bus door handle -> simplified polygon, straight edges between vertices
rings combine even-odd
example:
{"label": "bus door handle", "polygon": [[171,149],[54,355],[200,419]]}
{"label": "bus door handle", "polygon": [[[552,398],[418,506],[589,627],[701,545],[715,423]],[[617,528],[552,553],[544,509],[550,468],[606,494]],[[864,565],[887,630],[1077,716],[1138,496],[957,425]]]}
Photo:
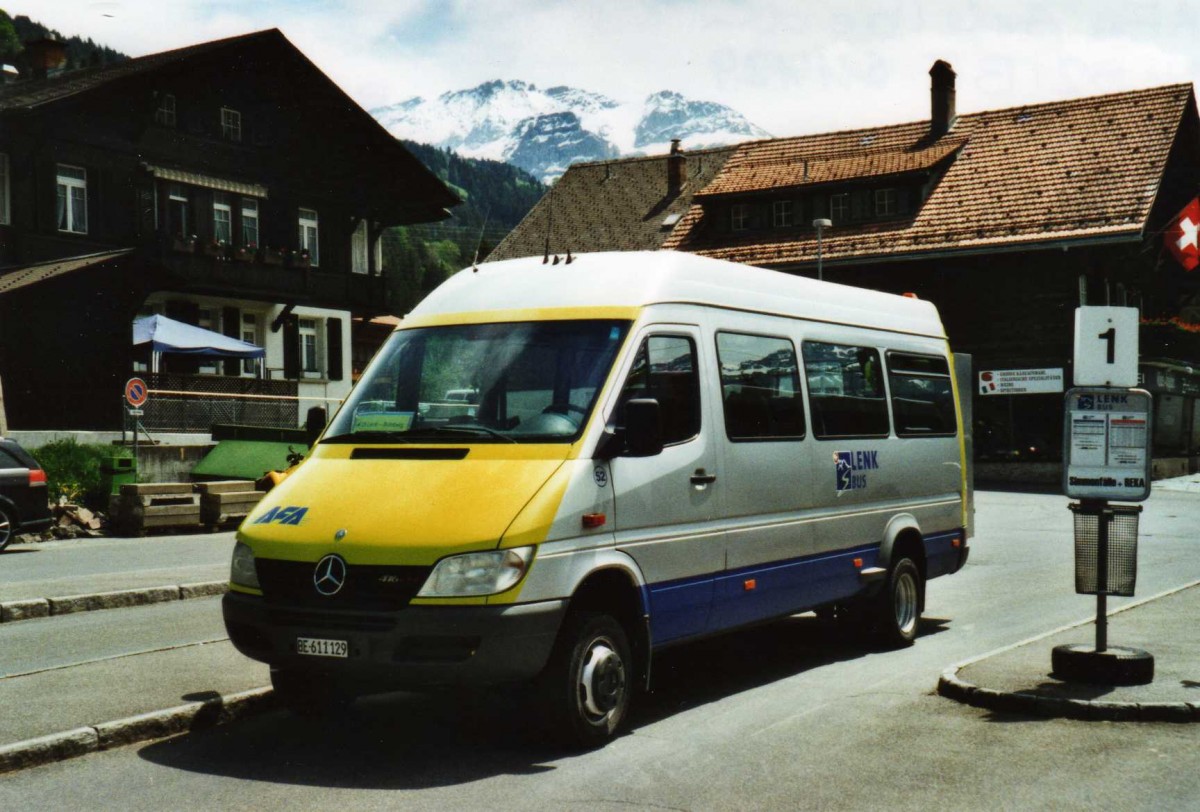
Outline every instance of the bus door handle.
{"label": "bus door handle", "polygon": [[714,483],[717,478],[715,474],[708,474],[704,468],[698,468],[690,478],[691,483],[695,486],[703,486]]}

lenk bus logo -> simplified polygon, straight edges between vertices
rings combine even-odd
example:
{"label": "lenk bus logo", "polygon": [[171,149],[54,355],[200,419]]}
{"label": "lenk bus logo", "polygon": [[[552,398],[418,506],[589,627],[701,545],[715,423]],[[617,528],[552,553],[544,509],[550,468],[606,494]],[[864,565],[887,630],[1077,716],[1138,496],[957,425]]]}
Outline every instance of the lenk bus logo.
{"label": "lenk bus logo", "polygon": [[253,522],[253,524],[261,524],[278,523],[282,525],[299,525],[307,512],[308,508],[299,506],[289,506],[283,507],[275,506],[262,516]]}
{"label": "lenk bus logo", "polygon": [[835,464],[837,492],[865,489],[868,485],[866,471],[879,469],[877,449],[870,451],[844,452],[834,452],[833,457]]}

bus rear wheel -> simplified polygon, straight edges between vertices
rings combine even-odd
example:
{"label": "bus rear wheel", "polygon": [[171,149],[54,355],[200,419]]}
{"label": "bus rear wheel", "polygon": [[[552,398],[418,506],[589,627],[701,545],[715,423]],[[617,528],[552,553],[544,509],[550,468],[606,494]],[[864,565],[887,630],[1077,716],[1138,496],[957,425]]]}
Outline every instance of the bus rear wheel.
{"label": "bus rear wheel", "polygon": [[910,647],[916,639],[920,623],[921,599],[923,585],[920,569],[910,558],[900,557],[889,569],[887,582],[883,591],[876,599],[874,618],[877,635],[881,643],[890,647]]}

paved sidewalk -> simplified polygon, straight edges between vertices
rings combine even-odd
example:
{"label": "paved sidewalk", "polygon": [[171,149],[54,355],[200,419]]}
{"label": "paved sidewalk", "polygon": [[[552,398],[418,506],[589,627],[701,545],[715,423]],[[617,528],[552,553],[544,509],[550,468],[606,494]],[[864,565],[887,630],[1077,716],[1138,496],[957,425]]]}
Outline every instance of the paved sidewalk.
{"label": "paved sidewalk", "polygon": [[1111,686],[1062,681],[1051,674],[1051,652],[1055,646],[1067,644],[1095,645],[1094,621],[1054,632],[947,670],[939,682],[939,694],[965,703],[1004,712],[1086,719],[1187,722],[1200,720],[1200,637],[1196,631],[1196,618],[1200,616],[1200,582],[1125,607],[1109,614],[1108,645],[1147,650],[1155,659],[1154,679],[1149,685]]}

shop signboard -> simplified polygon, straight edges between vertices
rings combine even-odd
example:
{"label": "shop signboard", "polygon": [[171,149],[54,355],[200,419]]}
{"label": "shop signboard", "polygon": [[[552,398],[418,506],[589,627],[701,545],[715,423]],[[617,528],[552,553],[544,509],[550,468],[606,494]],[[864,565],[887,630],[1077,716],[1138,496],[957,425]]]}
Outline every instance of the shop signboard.
{"label": "shop signboard", "polygon": [[1062,368],[986,370],[979,373],[979,395],[1013,395],[1059,393],[1064,391],[1064,372]]}

